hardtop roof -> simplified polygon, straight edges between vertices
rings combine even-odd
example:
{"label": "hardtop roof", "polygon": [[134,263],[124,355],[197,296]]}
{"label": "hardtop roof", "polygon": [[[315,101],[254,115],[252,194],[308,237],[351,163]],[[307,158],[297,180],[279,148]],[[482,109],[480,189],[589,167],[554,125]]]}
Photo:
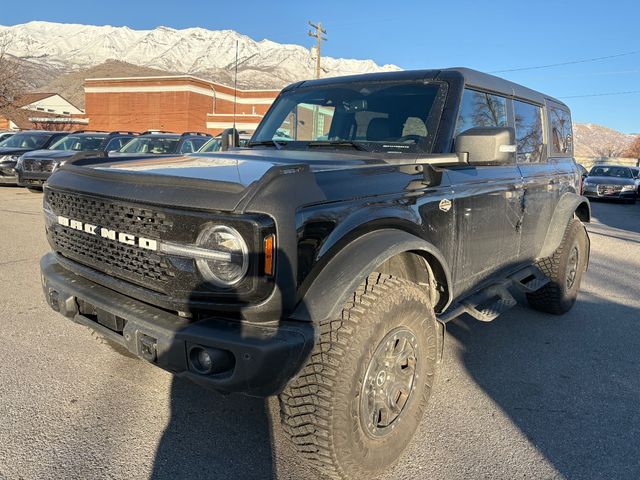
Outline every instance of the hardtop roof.
{"label": "hardtop roof", "polygon": [[463,79],[466,86],[494,92],[508,97],[531,101],[540,105],[550,101],[569,109],[563,102],[555,98],[524,86],[496,76],[471,69],[462,67],[453,68],[397,71],[391,72],[379,72],[366,74],[327,78],[316,80],[309,80],[296,83],[286,87],[283,91],[302,87],[306,87],[368,81],[372,82],[381,81],[402,81],[421,80],[427,78],[439,79],[443,77],[445,72],[459,75]]}

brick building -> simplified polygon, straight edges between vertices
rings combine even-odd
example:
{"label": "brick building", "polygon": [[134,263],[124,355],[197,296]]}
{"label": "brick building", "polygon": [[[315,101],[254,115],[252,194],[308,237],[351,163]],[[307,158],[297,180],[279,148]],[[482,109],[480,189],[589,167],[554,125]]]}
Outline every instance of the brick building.
{"label": "brick building", "polygon": [[236,125],[239,130],[254,131],[263,116],[279,92],[278,90],[239,90],[234,94],[233,88],[187,75],[175,76],[136,77],[122,78],[95,78],[85,80],[85,109],[91,129],[108,131],[121,130],[137,131],[158,130],[175,132],[196,131],[204,131],[215,134],[233,125],[234,97],[236,108]]}

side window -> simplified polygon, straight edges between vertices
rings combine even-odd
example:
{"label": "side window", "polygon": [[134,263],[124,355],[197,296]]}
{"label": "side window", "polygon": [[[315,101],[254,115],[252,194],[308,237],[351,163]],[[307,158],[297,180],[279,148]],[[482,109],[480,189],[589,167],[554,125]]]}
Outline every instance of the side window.
{"label": "side window", "polygon": [[207,137],[198,137],[200,138],[196,138],[192,139],[193,145],[196,151],[200,150],[200,148],[210,139]]}
{"label": "side window", "polygon": [[507,113],[507,99],[497,95],[466,89],[465,88],[457,121],[456,135],[474,127],[504,127],[508,126]]}
{"label": "side window", "polygon": [[571,118],[569,112],[563,109],[555,107],[548,107],[551,127],[551,151],[552,155],[573,155],[573,142]]}
{"label": "side window", "polygon": [[191,140],[188,140],[184,141],[180,149],[180,153],[193,153],[195,150],[193,144]]}
{"label": "side window", "polygon": [[544,143],[542,116],[542,110],[540,107],[527,103],[519,101],[514,101],[515,124],[517,152],[517,161],[521,163],[537,163],[543,161]]}

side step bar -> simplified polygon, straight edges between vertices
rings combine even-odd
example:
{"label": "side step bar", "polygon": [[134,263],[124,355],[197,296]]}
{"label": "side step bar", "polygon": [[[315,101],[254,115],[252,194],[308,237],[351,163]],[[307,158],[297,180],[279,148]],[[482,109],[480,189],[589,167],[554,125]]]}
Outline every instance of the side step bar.
{"label": "side step bar", "polygon": [[532,293],[548,284],[549,280],[537,266],[532,265],[525,268],[508,277],[503,281],[476,292],[455,304],[442,314],[438,316],[438,320],[444,324],[465,313],[480,321],[489,322],[517,304],[516,300],[509,291],[509,287],[514,287],[525,293]]}

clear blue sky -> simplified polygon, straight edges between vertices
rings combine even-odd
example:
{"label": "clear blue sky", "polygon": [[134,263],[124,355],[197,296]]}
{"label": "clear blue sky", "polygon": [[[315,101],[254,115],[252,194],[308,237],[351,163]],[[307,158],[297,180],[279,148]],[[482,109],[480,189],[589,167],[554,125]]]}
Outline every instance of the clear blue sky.
{"label": "clear blue sky", "polygon": [[[313,40],[307,36],[307,20],[322,21],[330,37],[322,53],[331,56],[353,58],[370,58],[379,63],[394,63],[406,69],[453,66],[467,66],[487,72],[576,61],[625,54],[617,57],[550,68],[499,73],[503,77],[563,99],[572,109],[575,121],[599,123],[625,132],[640,132],[640,4],[639,0],[580,1],[490,0],[437,2],[432,0],[412,1],[365,1],[333,0],[316,2],[183,0],[179,2],[159,0],[110,0],[106,2],[90,0],[29,0],[25,2],[8,1],[0,8],[0,25],[12,25],[36,20],[103,25],[129,26],[134,29],[148,29],[161,25],[177,28],[197,26],[212,29],[234,29],[257,40],[265,38],[279,42],[312,46]],[[572,96],[614,93],[639,92],[619,95],[566,98]]]}

